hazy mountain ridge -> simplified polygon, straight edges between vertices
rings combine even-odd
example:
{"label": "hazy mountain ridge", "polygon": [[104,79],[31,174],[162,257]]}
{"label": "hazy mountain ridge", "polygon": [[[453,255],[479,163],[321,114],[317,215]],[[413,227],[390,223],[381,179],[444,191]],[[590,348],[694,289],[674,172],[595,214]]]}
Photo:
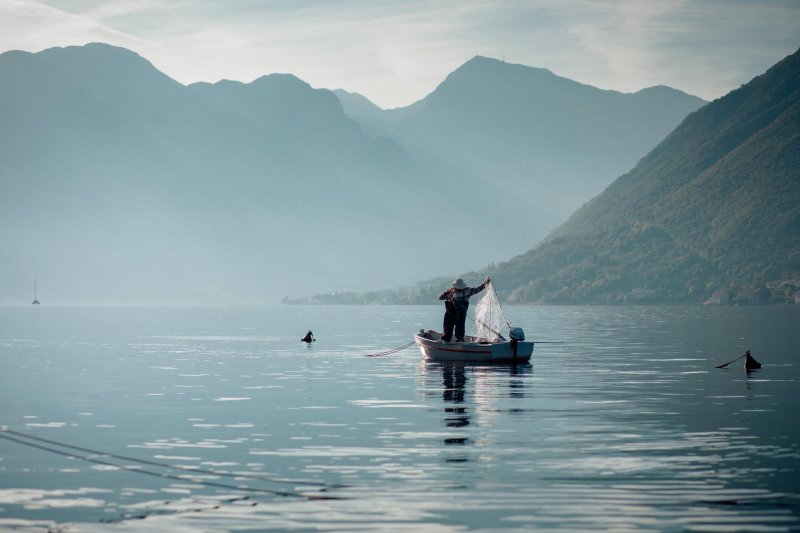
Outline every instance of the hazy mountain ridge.
{"label": "hazy mountain ridge", "polygon": [[[452,155],[472,151],[468,144],[450,154],[438,152],[437,143],[425,146],[426,119],[418,110],[385,112],[362,100],[363,113],[374,117],[374,130],[345,112],[353,108],[329,90],[315,89],[291,74],[270,74],[249,83],[227,81],[181,85],[133,52],[102,44],[52,49],[35,54],[11,51],[0,56],[0,244],[6,252],[1,269],[4,299],[25,299],[30,277],[39,277],[41,293],[63,301],[170,301],[259,302],[336,287],[360,290],[485,264],[487,258],[506,257],[538,241],[545,226],[536,216],[547,204],[512,185],[524,176],[505,176],[524,147],[493,156],[495,162],[509,161],[490,176],[481,168],[468,169]],[[505,122],[496,119],[492,128],[477,132],[474,143],[497,137]],[[433,99],[446,106],[448,101],[440,94]],[[586,200],[585,191],[571,191]]]}
{"label": "hazy mountain ridge", "polygon": [[[408,107],[382,111],[351,95],[338,93],[348,113],[367,130],[394,138],[418,157],[444,161],[476,187],[495,187],[499,201],[508,201],[511,209],[527,209],[527,226],[552,228],[632,166],[670,132],[689,113],[705,103],[700,99],[662,86],[627,94],[599,89],[558,76],[547,70],[476,56],[449,75],[430,95]],[[516,203],[516,198],[525,198],[525,203]],[[575,195],[579,189],[585,196]]]}
{"label": "hazy mountain ridge", "polygon": [[[106,298],[115,301],[186,301],[243,298],[278,300],[284,277],[289,291],[303,289],[299,277],[314,285],[327,272],[343,283],[355,283],[380,266],[372,262],[394,251],[390,245],[374,244],[375,256],[347,265],[353,251],[346,242],[371,239],[376,217],[373,207],[357,201],[360,195],[376,189],[401,193],[400,187],[371,180],[374,174],[390,174],[379,167],[380,154],[345,114],[337,98],[327,90],[316,90],[293,76],[272,74],[247,85],[231,82],[185,87],[163,75],[138,56],[123,49],[98,44],[29,54],[2,55],[1,76],[0,123],[3,248],[15,259],[4,264],[4,279],[40,277],[40,288],[62,300]],[[302,213],[325,210],[327,224]],[[387,234],[399,239],[405,230],[386,227]],[[420,229],[409,223],[409,232]],[[383,213],[396,211],[389,205]]]}
{"label": "hazy mountain ridge", "polygon": [[[800,50],[742,87],[690,114],[670,135],[628,172],[577,211],[535,248],[506,262],[462,276],[476,281],[489,273],[510,302],[583,303],[677,302],[748,303],[793,302],[800,287]],[[315,301],[361,303],[425,303],[434,301],[435,295],[449,280],[440,277],[406,289],[317,297]]]}

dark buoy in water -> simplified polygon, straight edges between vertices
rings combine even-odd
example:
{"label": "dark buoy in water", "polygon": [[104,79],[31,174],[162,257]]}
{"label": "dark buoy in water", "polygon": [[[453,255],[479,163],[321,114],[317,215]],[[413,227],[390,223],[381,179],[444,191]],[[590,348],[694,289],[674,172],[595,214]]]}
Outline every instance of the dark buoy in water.
{"label": "dark buoy in water", "polygon": [[310,343],[315,341],[315,339],[311,330],[309,330],[305,336],[301,339],[301,341],[306,343]]}
{"label": "dark buoy in water", "polygon": [[744,368],[748,371],[757,369],[761,368],[761,364],[756,359],[752,357],[751,353],[748,349],[744,354],[728,362],[721,365],[716,366],[715,368],[726,368],[734,362],[739,360],[745,358]]}
{"label": "dark buoy in water", "polygon": [[751,356],[751,351],[747,350],[744,355],[745,355],[744,369],[748,371],[758,369],[762,367],[761,363]]}

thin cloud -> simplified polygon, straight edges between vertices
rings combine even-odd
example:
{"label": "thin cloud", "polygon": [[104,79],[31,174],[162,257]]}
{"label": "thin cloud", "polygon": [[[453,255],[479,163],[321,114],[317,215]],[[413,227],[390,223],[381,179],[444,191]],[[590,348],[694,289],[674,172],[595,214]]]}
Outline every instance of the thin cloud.
{"label": "thin cloud", "polygon": [[665,84],[677,87],[709,99],[717,97],[760,73],[800,45],[800,5],[795,2],[750,3],[709,0],[701,2],[684,0],[665,3],[607,0],[587,3],[594,20],[582,20],[573,25],[572,30],[595,65],[583,64],[590,76],[589,81],[605,80],[609,87],[631,91],[650,85]]}
{"label": "thin cloud", "polygon": [[95,41],[110,42],[133,48],[142,44],[141,39],[104,25],[92,17],[67,12],[40,2],[25,0],[2,0],[0,4],[0,51],[14,50],[37,51],[51,47],[77,45]]}
{"label": "thin cloud", "polygon": [[800,46],[800,4],[795,0],[756,2],[729,0],[551,0],[498,2],[487,0],[330,1],[176,0],[64,1],[0,0],[0,50],[17,49],[35,51],[50,47],[101,41],[131,48],[180,82],[215,81],[224,78],[248,81],[273,72],[290,72],[317,87],[340,87],[364,94],[383,107],[406,105],[426,95],[454,69],[474,55],[486,55],[551,70],[560,75],[604,88],[629,92],[657,84],[669,85],[709,99],[715,98],[755,76]]}

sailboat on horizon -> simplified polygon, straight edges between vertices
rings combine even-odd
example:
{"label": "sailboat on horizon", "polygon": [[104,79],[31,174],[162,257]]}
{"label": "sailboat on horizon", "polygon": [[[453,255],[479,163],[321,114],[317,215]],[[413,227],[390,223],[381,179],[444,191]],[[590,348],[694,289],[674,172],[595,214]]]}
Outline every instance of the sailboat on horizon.
{"label": "sailboat on horizon", "polygon": [[40,305],[40,302],[38,301],[37,292],[37,282],[35,279],[34,290],[34,299],[32,303],[32,305]]}

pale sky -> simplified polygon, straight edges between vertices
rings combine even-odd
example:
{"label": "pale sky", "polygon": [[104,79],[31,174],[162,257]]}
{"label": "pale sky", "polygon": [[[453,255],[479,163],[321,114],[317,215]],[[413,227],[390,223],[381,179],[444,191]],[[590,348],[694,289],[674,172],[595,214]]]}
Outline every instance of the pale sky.
{"label": "pale sky", "polygon": [[133,50],[152,62],[158,69],[182,83],[228,79],[248,82],[268,73],[292,73],[313,86],[359,92],[384,108],[408,105],[428,94],[452,71],[477,54],[548,69],[561,76],[606,89],[631,92],[654,85],[668,85],[712,101],[753,78],[800,47],[800,0],[370,0],[0,0],[0,52],[11,50],[39,51],[50,47],[105,42]]}

